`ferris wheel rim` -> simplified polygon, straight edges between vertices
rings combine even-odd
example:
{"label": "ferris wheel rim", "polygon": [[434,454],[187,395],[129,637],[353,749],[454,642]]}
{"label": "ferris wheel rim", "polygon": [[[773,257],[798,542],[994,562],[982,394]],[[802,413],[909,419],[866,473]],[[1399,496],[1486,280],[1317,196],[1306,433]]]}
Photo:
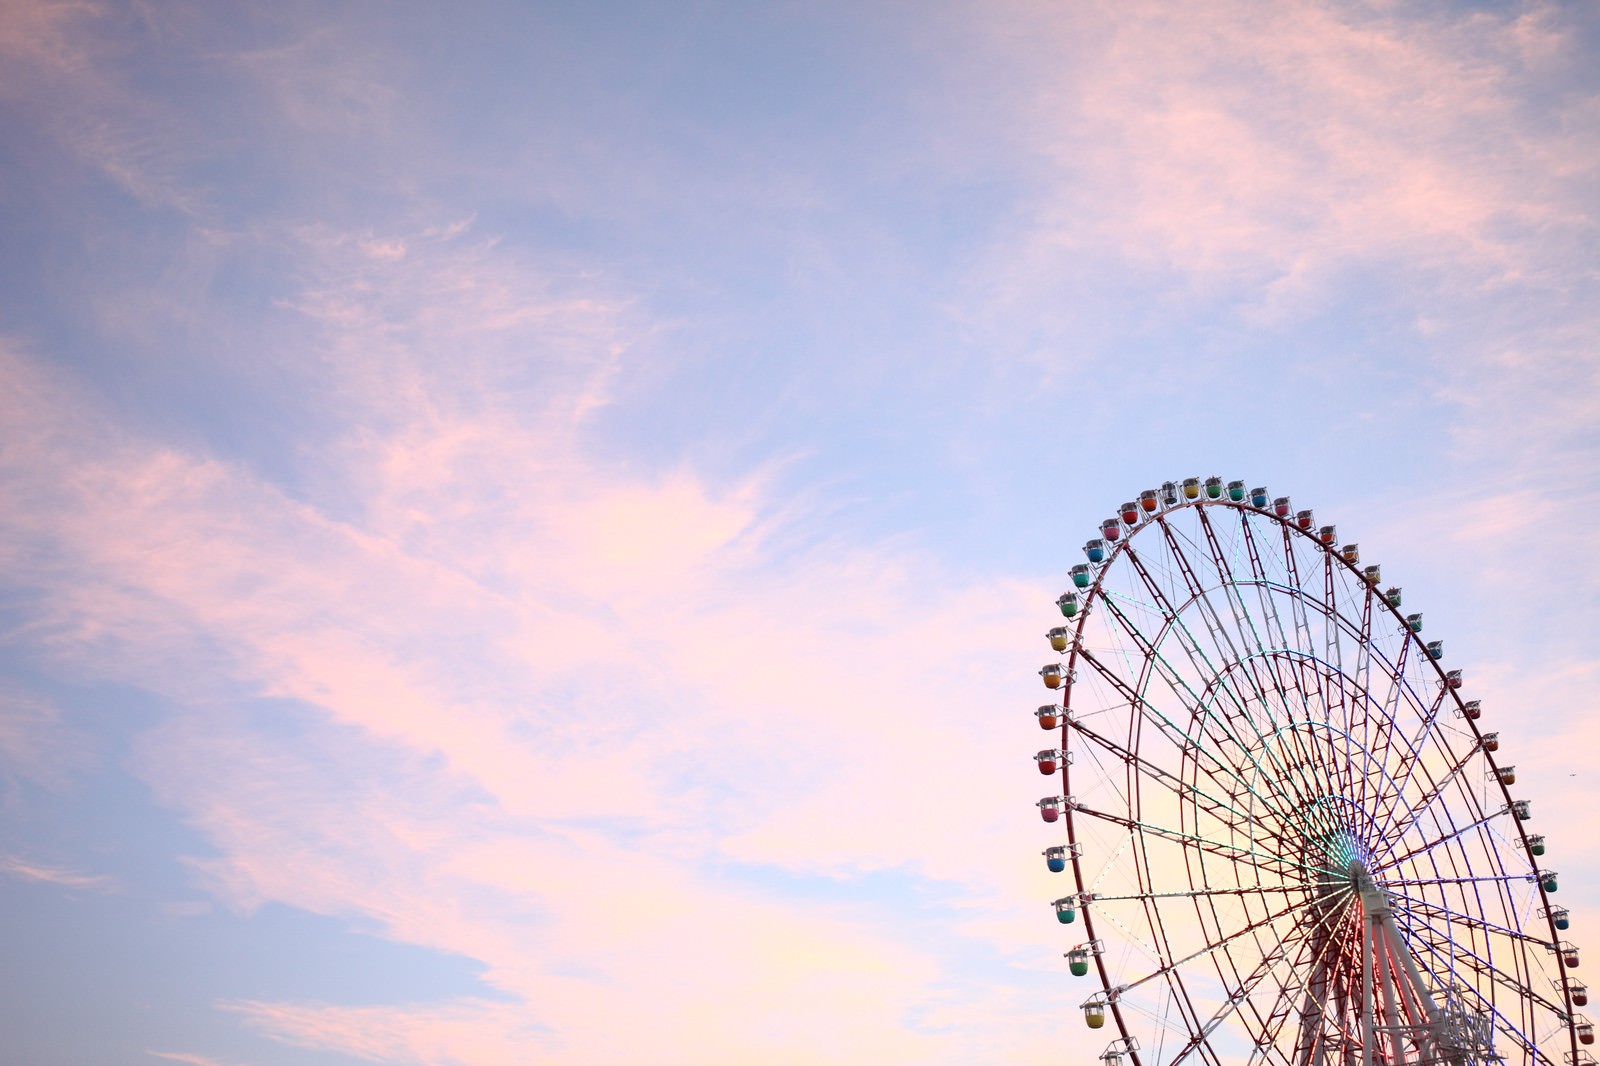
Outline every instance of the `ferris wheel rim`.
{"label": "ferris wheel rim", "polygon": [[[1137,559],[1137,552],[1133,546],[1134,538],[1153,529],[1162,529],[1168,538],[1172,535],[1167,526],[1168,518],[1189,509],[1197,512],[1202,523],[1208,523],[1207,509],[1239,513],[1247,538],[1251,519],[1268,520],[1282,530],[1287,545],[1296,534],[1305,538],[1303,544],[1310,547],[1315,558],[1330,566],[1336,561],[1343,567],[1343,576],[1358,583],[1363,592],[1365,609],[1371,611],[1371,600],[1378,599],[1380,613],[1386,611],[1401,636],[1402,659],[1414,651],[1419,664],[1424,659],[1433,666],[1432,677],[1438,684],[1438,695],[1432,713],[1438,716],[1448,703],[1471,738],[1472,746],[1466,754],[1478,753],[1493,772],[1499,768],[1492,751],[1483,748],[1483,732],[1474,717],[1465,713],[1466,704],[1457,688],[1449,683],[1450,677],[1436,656],[1429,654],[1425,643],[1387,595],[1378,593],[1375,580],[1371,579],[1319,532],[1314,532],[1287,514],[1274,513],[1273,508],[1256,506],[1249,502],[1221,499],[1200,498],[1182,501],[1146,515],[1128,526],[1124,536],[1114,538],[1106,557],[1097,566],[1091,567],[1093,575],[1071,630],[1071,637],[1064,665],[1067,679],[1067,690],[1063,695],[1061,732],[1063,753],[1067,753],[1067,740],[1075,729],[1081,731],[1081,726],[1074,716],[1072,702],[1073,680],[1081,666],[1086,665],[1099,669],[1085,643],[1084,636],[1099,607],[1115,611],[1104,582],[1117,563],[1124,558]],[[1081,901],[1085,931],[1091,944],[1102,943],[1096,925],[1096,908],[1087,905],[1096,899],[1091,885],[1086,881],[1079,821],[1085,810],[1073,802],[1069,785],[1068,759],[1064,757],[1059,771],[1063,779],[1067,838],[1076,898]],[[1115,985],[1108,970],[1103,951],[1095,951],[1093,959],[1101,990],[1090,998],[1091,1002],[1098,996],[1111,1014],[1123,1042],[1136,1064],[1140,1063],[1136,1034],[1124,1012],[1121,997],[1131,986]],[[1282,585],[1277,590],[1304,606],[1312,606],[1324,611],[1326,619],[1348,628],[1352,638],[1360,642],[1361,647],[1370,649],[1371,637],[1369,628],[1356,629],[1350,619],[1337,611],[1332,604],[1324,604],[1304,595],[1303,586]],[[1344,675],[1343,668],[1299,649],[1274,648],[1259,650],[1252,654],[1265,659],[1275,656],[1301,655],[1334,674]],[[1517,844],[1533,870],[1538,871],[1536,857],[1529,842],[1529,835],[1520,817],[1512,818],[1514,833],[1505,836],[1508,842]],[[1569,1032],[1575,1024],[1566,962],[1558,951],[1556,955],[1556,966]],[[1558,932],[1551,916],[1552,908],[1543,882],[1535,878],[1532,885],[1550,933],[1549,947],[1559,943]],[[1181,617],[1183,611],[1202,596],[1203,592],[1192,596],[1182,605],[1158,605],[1154,609],[1163,615],[1169,625]],[[1514,804],[1506,780],[1497,776],[1496,783],[1500,796],[1505,802],[1505,809],[1497,813],[1510,813]],[[1229,583],[1234,589],[1254,584],[1262,586],[1269,584],[1258,578],[1241,579],[1231,575]],[[1423,852],[1413,852],[1391,860],[1391,865],[1397,866],[1414,858]],[[1147,652],[1146,673],[1136,688],[1137,693],[1144,693],[1150,674]],[[1306,722],[1290,722],[1277,727],[1277,733],[1290,731]],[[1262,891],[1304,891],[1304,886],[1293,890],[1287,886],[1267,886]],[[1449,781],[1448,776],[1426,803],[1432,804]],[[1570,1032],[1572,1053],[1576,1061],[1578,1049],[1575,1032]],[[1357,686],[1367,703],[1377,705],[1365,687]],[[1316,905],[1316,900],[1278,913],[1277,918],[1290,911]],[[1359,747],[1352,733],[1345,731],[1341,734],[1351,745]],[[1139,702],[1130,702],[1130,715],[1138,716],[1140,707]],[[1143,847],[1142,829],[1130,829],[1130,833],[1139,838],[1139,846]],[[1400,879],[1393,882],[1396,889],[1415,882]],[[1398,681],[1401,675],[1390,664],[1391,672],[1386,675]],[[1158,969],[1140,981],[1149,981],[1162,972]],[[1167,966],[1169,972],[1187,960],[1180,960]],[[1413,817],[1402,829],[1402,834],[1416,823]],[[1227,669],[1237,669],[1241,662],[1229,661]],[[1429,844],[1424,852],[1443,843],[1443,839]],[[1198,1018],[1191,1002],[1187,1007],[1189,1013]],[[1475,823],[1458,830],[1463,833],[1475,827]],[[1502,881],[1509,877],[1501,863]],[[1184,986],[1179,979],[1176,985],[1180,995]],[[1147,895],[1126,898],[1150,899],[1155,897]],[[1534,938],[1527,937],[1533,943],[1546,944]],[[1388,812],[1391,821],[1397,806]],[[1401,699],[1397,685],[1394,699]],[[1389,776],[1388,785],[1393,786],[1397,783]],[[1327,728],[1334,731],[1331,723],[1321,723]],[[1217,889],[1218,893],[1233,891],[1229,889]],[[1200,1033],[1195,1039],[1203,1039],[1206,1033]],[[1165,896],[1182,895],[1168,892]],[[1283,620],[1277,619],[1280,630]],[[1382,858],[1391,859],[1387,852]]]}

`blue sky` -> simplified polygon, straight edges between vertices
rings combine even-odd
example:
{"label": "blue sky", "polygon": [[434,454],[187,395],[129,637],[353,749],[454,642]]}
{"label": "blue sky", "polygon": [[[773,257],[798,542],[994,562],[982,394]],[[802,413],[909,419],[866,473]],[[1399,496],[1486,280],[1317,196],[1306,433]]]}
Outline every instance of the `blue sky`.
{"label": "blue sky", "polygon": [[88,1061],[236,1066],[318,1063],[1052,1061],[1081,1042],[1038,854],[1030,713],[1056,585],[1116,504],[1167,478],[1214,473],[1290,493],[1385,563],[1525,754],[1574,900],[1592,903],[1597,582],[1596,11],[1586,4],[643,4],[134,4],[16,0],[0,14],[0,583],[0,940],[8,950],[0,1023],[27,1066]]}

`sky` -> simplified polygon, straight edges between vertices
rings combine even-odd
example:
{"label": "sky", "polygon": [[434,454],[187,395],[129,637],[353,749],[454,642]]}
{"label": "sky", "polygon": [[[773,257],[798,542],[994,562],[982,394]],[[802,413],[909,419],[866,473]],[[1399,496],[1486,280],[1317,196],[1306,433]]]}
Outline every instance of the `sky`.
{"label": "sky", "polygon": [[0,1033],[16,1066],[259,1066],[1094,1062],[1040,850],[1058,840],[1034,809],[1043,636],[1067,571],[1116,504],[1165,479],[1218,474],[1293,495],[1403,585],[1523,774],[1581,943],[1600,898],[1600,778],[1596,779],[1600,520],[1600,10],[1592,3],[1195,2],[415,3],[404,0],[5,0],[0,5],[0,966]]}

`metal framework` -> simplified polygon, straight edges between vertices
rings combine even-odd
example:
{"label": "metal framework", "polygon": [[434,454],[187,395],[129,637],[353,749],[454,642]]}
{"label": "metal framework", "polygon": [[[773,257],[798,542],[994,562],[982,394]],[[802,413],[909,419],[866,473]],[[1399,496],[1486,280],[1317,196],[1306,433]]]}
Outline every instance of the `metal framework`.
{"label": "metal framework", "polygon": [[1040,723],[1059,734],[1059,747],[1038,753],[1040,770],[1059,777],[1061,794],[1039,801],[1047,822],[1064,815],[1065,843],[1050,863],[1072,878],[1072,891],[1055,901],[1058,919],[1081,938],[1068,957],[1099,982],[1081,1005],[1092,1028],[1110,1018],[1105,1063],[1316,1066],[1452,1066],[1591,1062],[1592,1025],[1577,1010],[1587,995],[1576,979],[1577,949],[1558,938],[1568,919],[1549,899],[1558,879],[1538,864],[1544,843],[1524,830],[1531,811],[1510,793],[1515,770],[1496,761],[1497,737],[1478,732],[1478,704],[1462,702],[1460,672],[1444,669],[1442,643],[1423,641],[1420,615],[1402,615],[1399,588],[1381,589],[1380,570],[1284,499],[1193,478],[1148,494],[1107,523],[1059,604],[1068,622],[1048,635],[1062,658],[1040,672],[1061,701],[1038,711]]}

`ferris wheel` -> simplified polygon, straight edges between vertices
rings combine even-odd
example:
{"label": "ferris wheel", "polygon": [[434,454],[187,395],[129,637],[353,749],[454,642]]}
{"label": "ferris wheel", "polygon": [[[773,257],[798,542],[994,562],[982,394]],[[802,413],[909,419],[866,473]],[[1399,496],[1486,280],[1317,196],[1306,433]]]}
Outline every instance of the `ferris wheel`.
{"label": "ferris wheel", "polygon": [[1448,667],[1442,641],[1424,636],[1422,614],[1405,612],[1399,587],[1383,587],[1380,567],[1285,498],[1214,478],[1170,482],[1123,505],[1089,543],[1057,605],[1066,622],[1046,635],[1060,658],[1039,672],[1060,700],[1037,709],[1038,723],[1060,740],[1035,756],[1039,772],[1059,781],[1060,792],[1038,801],[1043,819],[1066,832],[1043,856],[1064,887],[1051,906],[1069,934],[1068,970],[1084,984],[1080,1009],[1105,1066],[1282,1064],[1286,1066],[1400,1066],[1593,1063],[1594,1025],[1578,1011],[1587,1001],[1567,910],[1551,902],[1559,886],[1528,801],[1515,797],[1516,768],[1501,761],[1499,734],[1483,731],[1479,701],[1462,699],[1462,671]]}

